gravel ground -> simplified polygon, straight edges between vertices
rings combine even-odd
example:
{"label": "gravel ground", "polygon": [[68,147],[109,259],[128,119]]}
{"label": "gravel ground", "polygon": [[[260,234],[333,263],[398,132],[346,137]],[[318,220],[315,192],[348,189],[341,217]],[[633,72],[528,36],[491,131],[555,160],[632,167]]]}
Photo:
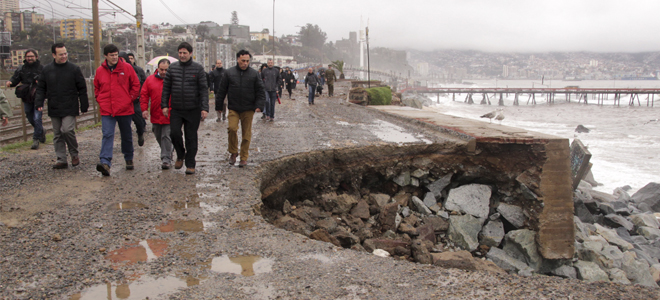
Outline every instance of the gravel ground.
{"label": "gravel ground", "polygon": [[[542,299],[659,299],[658,289],[602,283],[587,284],[580,281],[543,276],[524,277],[438,268],[343,249],[277,228],[265,222],[254,210],[261,200],[257,172],[260,163],[296,153],[334,148],[391,143],[401,139],[409,141],[442,141],[443,137],[369,109],[342,103],[349,84],[341,82],[336,89],[337,98],[318,98],[315,106],[309,106],[301,86],[294,95],[296,100],[283,99],[276,109],[276,122],[263,122],[257,113],[253,125],[253,139],[249,166],[243,169],[228,165],[226,122],[216,122],[215,113],[199,127],[200,144],[196,175],[186,177],[181,170],[159,170],[159,148],[151,134],[144,147],[135,148],[135,170],[126,172],[117,141],[112,177],[103,178],[95,169],[101,138],[100,128],[78,133],[82,165],[64,170],[51,170],[54,159],[52,144],[35,151],[27,149],[0,155],[0,299],[167,299],[437,299],[511,298]],[[389,133],[378,132],[376,124],[390,129]],[[235,256],[254,256],[240,263]]]}

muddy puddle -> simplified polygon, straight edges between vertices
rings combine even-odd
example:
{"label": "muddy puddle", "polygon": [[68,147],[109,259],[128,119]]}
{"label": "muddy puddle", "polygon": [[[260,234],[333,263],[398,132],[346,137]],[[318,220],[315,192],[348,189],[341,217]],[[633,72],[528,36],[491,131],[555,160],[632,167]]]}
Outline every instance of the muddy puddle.
{"label": "muddy puddle", "polygon": [[219,257],[213,258],[211,265],[211,270],[220,273],[231,273],[246,276],[253,276],[259,274],[271,272],[274,261],[270,259],[252,255],[231,257],[224,255]]}
{"label": "muddy puddle", "polygon": [[129,300],[134,300],[153,299],[160,295],[167,295],[175,292],[179,289],[200,284],[199,279],[193,278],[179,278],[172,276],[162,278],[145,278],[133,282],[117,283],[109,283],[93,286],[79,293],[73,295],[68,299],[73,300],[112,300],[116,299]]}
{"label": "muddy puddle", "polygon": [[111,251],[105,258],[105,259],[115,263],[133,264],[139,262],[147,262],[162,256],[165,254],[168,246],[168,241],[157,239],[149,239],[141,241],[137,244],[131,244],[119,249]]}
{"label": "muddy puddle", "polygon": [[169,232],[185,231],[188,232],[200,232],[205,229],[204,222],[196,220],[170,220],[165,223],[157,226],[156,227],[157,230],[164,233]]}

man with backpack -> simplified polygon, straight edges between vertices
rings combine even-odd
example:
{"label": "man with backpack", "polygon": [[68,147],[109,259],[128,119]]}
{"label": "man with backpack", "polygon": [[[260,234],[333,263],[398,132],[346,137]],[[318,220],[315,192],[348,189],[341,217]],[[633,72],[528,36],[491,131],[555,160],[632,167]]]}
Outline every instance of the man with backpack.
{"label": "man with backpack", "polygon": [[25,53],[25,59],[23,63],[15,72],[9,81],[5,82],[7,87],[14,87],[21,83],[16,89],[16,96],[22,99],[26,116],[28,121],[34,129],[33,134],[33,142],[31,149],[38,149],[40,144],[46,141],[42,123],[42,117],[43,113],[35,108],[35,104],[34,100],[36,91],[37,80],[44,67],[40,63],[36,50],[32,49],[27,49]]}

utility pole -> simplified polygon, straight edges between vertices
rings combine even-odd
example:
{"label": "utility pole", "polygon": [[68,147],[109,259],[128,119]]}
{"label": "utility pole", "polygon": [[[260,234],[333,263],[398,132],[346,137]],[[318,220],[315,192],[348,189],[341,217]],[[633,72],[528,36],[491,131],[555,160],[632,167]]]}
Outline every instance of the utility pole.
{"label": "utility pole", "polygon": [[99,11],[98,4],[99,0],[92,0],[93,24],[93,33],[94,55],[94,66],[96,67],[100,66],[100,54],[101,52],[100,47],[100,43],[101,33],[100,28]]}
{"label": "utility pole", "polygon": [[275,0],[273,0],[273,30],[272,34],[273,38],[273,58],[273,63],[275,63]]}
{"label": "utility pole", "polygon": [[369,56],[370,58],[369,47],[369,40],[368,36],[369,32],[368,25],[366,28],[366,37],[367,55],[367,66],[368,84],[369,89],[370,87],[370,61]]}
{"label": "utility pole", "polygon": [[136,30],[137,36],[137,51],[136,64],[144,69],[145,66],[145,57],[144,34],[144,30],[142,24],[143,19],[142,10],[142,0],[136,0],[136,22],[137,26]]}

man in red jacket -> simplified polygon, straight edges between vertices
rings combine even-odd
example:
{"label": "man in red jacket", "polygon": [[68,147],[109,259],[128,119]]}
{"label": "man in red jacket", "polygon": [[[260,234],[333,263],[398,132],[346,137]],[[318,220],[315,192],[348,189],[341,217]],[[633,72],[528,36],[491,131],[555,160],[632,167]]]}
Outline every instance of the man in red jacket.
{"label": "man in red jacket", "polygon": [[108,44],[103,49],[105,60],[97,70],[94,80],[94,90],[96,101],[98,102],[102,119],[102,132],[103,136],[100,154],[100,161],[95,168],[105,176],[109,176],[112,158],[115,128],[118,124],[121,136],[121,147],[126,163],[126,169],[131,171],[134,167],[133,162],[134,147],[133,149],[131,122],[134,111],[133,102],[139,95],[140,83],[135,72],[130,64],[119,58],[118,54],[119,50],[114,44]]}
{"label": "man in red jacket", "polygon": [[152,124],[152,130],[161,149],[161,159],[162,163],[161,168],[165,170],[170,169],[171,165],[172,155],[174,149],[170,135],[170,118],[163,115],[161,107],[161,101],[163,81],[170,63],[169,59],[166,58],[159,60],[157,72],[147,78],[142,87],[140,95],[140,102],[142,113],[142,118],[147,119],[151,113],[150,121]]}

